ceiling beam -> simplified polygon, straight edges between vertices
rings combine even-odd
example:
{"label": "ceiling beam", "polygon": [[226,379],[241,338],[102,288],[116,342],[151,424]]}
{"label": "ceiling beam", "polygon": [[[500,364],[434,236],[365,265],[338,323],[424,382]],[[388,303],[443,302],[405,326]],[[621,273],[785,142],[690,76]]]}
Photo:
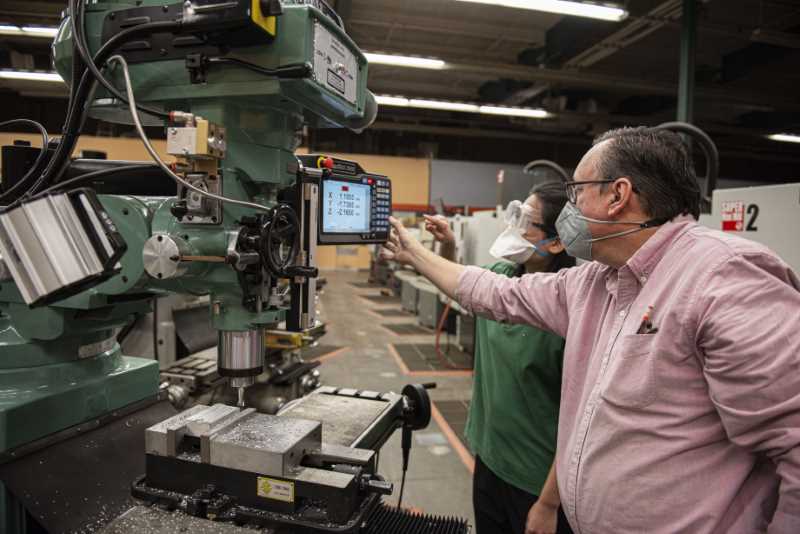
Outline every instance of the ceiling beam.
{"label": "ceiling beam", "polygon": [[463,137],[532,141],[557,142],[588,146],[591,140],[585,136],[533,133],[535,132],[518,132],[510,130],[462,127],[438,126],[414,123],[402,123],[390,121],[377,121],[368,129],[372,130],[402,132],[410,132]]}
{"label": "ceiling beam", "polygon": [[681,0],[666,0],[644,16],[632,20],[615,32],[565,62],[563,66],[569,69],[578,69],[588,67],[635,43],[666,25],[667,21],[680,18],[682,13]]}
{"label": "ceiling beam", "polygon": [[[496,78],[506,78],[536,82],[558,83],[573,87],[601,88],[619,92],[631,92],[643,94],[677,95],[678,83],[663,81],[651,81],[634,78],[612,76],[596,73],[570,71],[557,69],[537,68],[518,65],[489,63],[448,63],[445,69],[455,72],[465,77],[472,77],[484,80]],[[796,94],[770,94],[763,92],[758,93],[727,89],[719,89],[709,86],[698,86],[696,93],[698,99],[712,100],[718,103],[739,104],[765,103],[779,109],[800,109],[800,97]]]}
{"label": "ceiling beam", "polygon": [[40,1],[4,0],[0,4],[0,15],[3,21],[17,23],[44,23],[53,25],[57,25],[61,18],[61,13],[66,7],[66,1],[57,3]]}
{"label": "ceiling beam", "polygon": [[490,26],[484,23],[474,22],[468,22],[461,20],[455,21],[451,24],[442,25],[430,20],[398,15],[394,15],[383,20],[377,19],[353,18],[349,24],[370,28],[387,29],[394,27],[401,29],[431,33],[433,36],[450,35],[496,40],[500,37],[505,41],[520,43],[532,46],[545,44],[545,29],[536,27],[526,28],[511,28],[503,26]]}

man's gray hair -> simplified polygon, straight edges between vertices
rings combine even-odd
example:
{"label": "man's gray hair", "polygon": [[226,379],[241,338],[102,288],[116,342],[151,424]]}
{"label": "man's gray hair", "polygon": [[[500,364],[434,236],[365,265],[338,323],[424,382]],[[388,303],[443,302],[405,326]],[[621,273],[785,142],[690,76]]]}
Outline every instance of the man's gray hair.
{"label": "man's gray hair", "polygon": [[608,131],[595,138],[593,145],[611,140],[599,158],[599,172],[602,179],[614,179],[625,176],[630,179],[642,202],[644,209],[652,219],[669,219],[682,214],[689,214],[699,218],[701,194],[692,159],[681,137],[676,133],[666,130],[657,130],[647,127],[626,127]]}

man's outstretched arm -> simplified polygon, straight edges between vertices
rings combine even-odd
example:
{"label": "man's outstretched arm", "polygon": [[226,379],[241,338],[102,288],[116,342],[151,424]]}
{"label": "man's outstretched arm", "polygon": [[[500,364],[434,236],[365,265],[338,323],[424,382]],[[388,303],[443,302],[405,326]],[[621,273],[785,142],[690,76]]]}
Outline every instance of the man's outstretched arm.
{"label": "man's outstretched arm", "polygon": [[381,253],[384,258],[414,267],[418,272],[427,278],[450,298],[456,298],[456,290],[458,286],[459,278],[466,267],[448,260],[427,249],[409,233],[407,229],[396,219],[391,216],[390,221],[392,228],[390,237]]}
{"label": "man's outstretched arm", "polygon": [[473,312],[501,321],[528,324],[551,331],[564,337],[568,323],[566,300],[566,270],[556,273],[540,273],[511,278],[475,267],[467,267],[447,260],[424,248],[403,226],[397,219],[389,218],[393,228],[390,237],[381,253],[383,258],[412,266],[448,296],[455,299],[465,308]]}

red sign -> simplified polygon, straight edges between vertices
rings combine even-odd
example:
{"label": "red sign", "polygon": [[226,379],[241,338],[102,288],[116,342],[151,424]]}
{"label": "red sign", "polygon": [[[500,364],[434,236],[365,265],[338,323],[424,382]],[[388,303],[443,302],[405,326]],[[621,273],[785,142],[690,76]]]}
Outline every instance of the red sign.
{"label": "red sign", "polygon": [[722,221],[722,231],[739,232],[744,230],[745,206],[743,201],[726,201],[722,203],[721,213]]}
{"label": "red sign", "polygon": [[341,185],[341,191],[347,192],[348,190],[349,192],[349,186],[347,186],[343,185],[342,187]]}

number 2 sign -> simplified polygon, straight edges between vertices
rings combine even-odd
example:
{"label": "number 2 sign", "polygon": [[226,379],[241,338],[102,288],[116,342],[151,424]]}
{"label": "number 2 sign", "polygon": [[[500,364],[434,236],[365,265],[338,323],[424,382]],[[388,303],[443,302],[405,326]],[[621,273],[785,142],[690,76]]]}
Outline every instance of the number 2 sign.
{"label": "number 2 sign", "polygon": [[[757,231],[758,229],[755,223],[759,213],[759,208],[757,204],[750,204],[745,207],[744,201],[726,201],[722,203],[721,215],[722,217],[722,230],[730,232],[753,231]],[[745,224],[746,217],[748,219]]]}

